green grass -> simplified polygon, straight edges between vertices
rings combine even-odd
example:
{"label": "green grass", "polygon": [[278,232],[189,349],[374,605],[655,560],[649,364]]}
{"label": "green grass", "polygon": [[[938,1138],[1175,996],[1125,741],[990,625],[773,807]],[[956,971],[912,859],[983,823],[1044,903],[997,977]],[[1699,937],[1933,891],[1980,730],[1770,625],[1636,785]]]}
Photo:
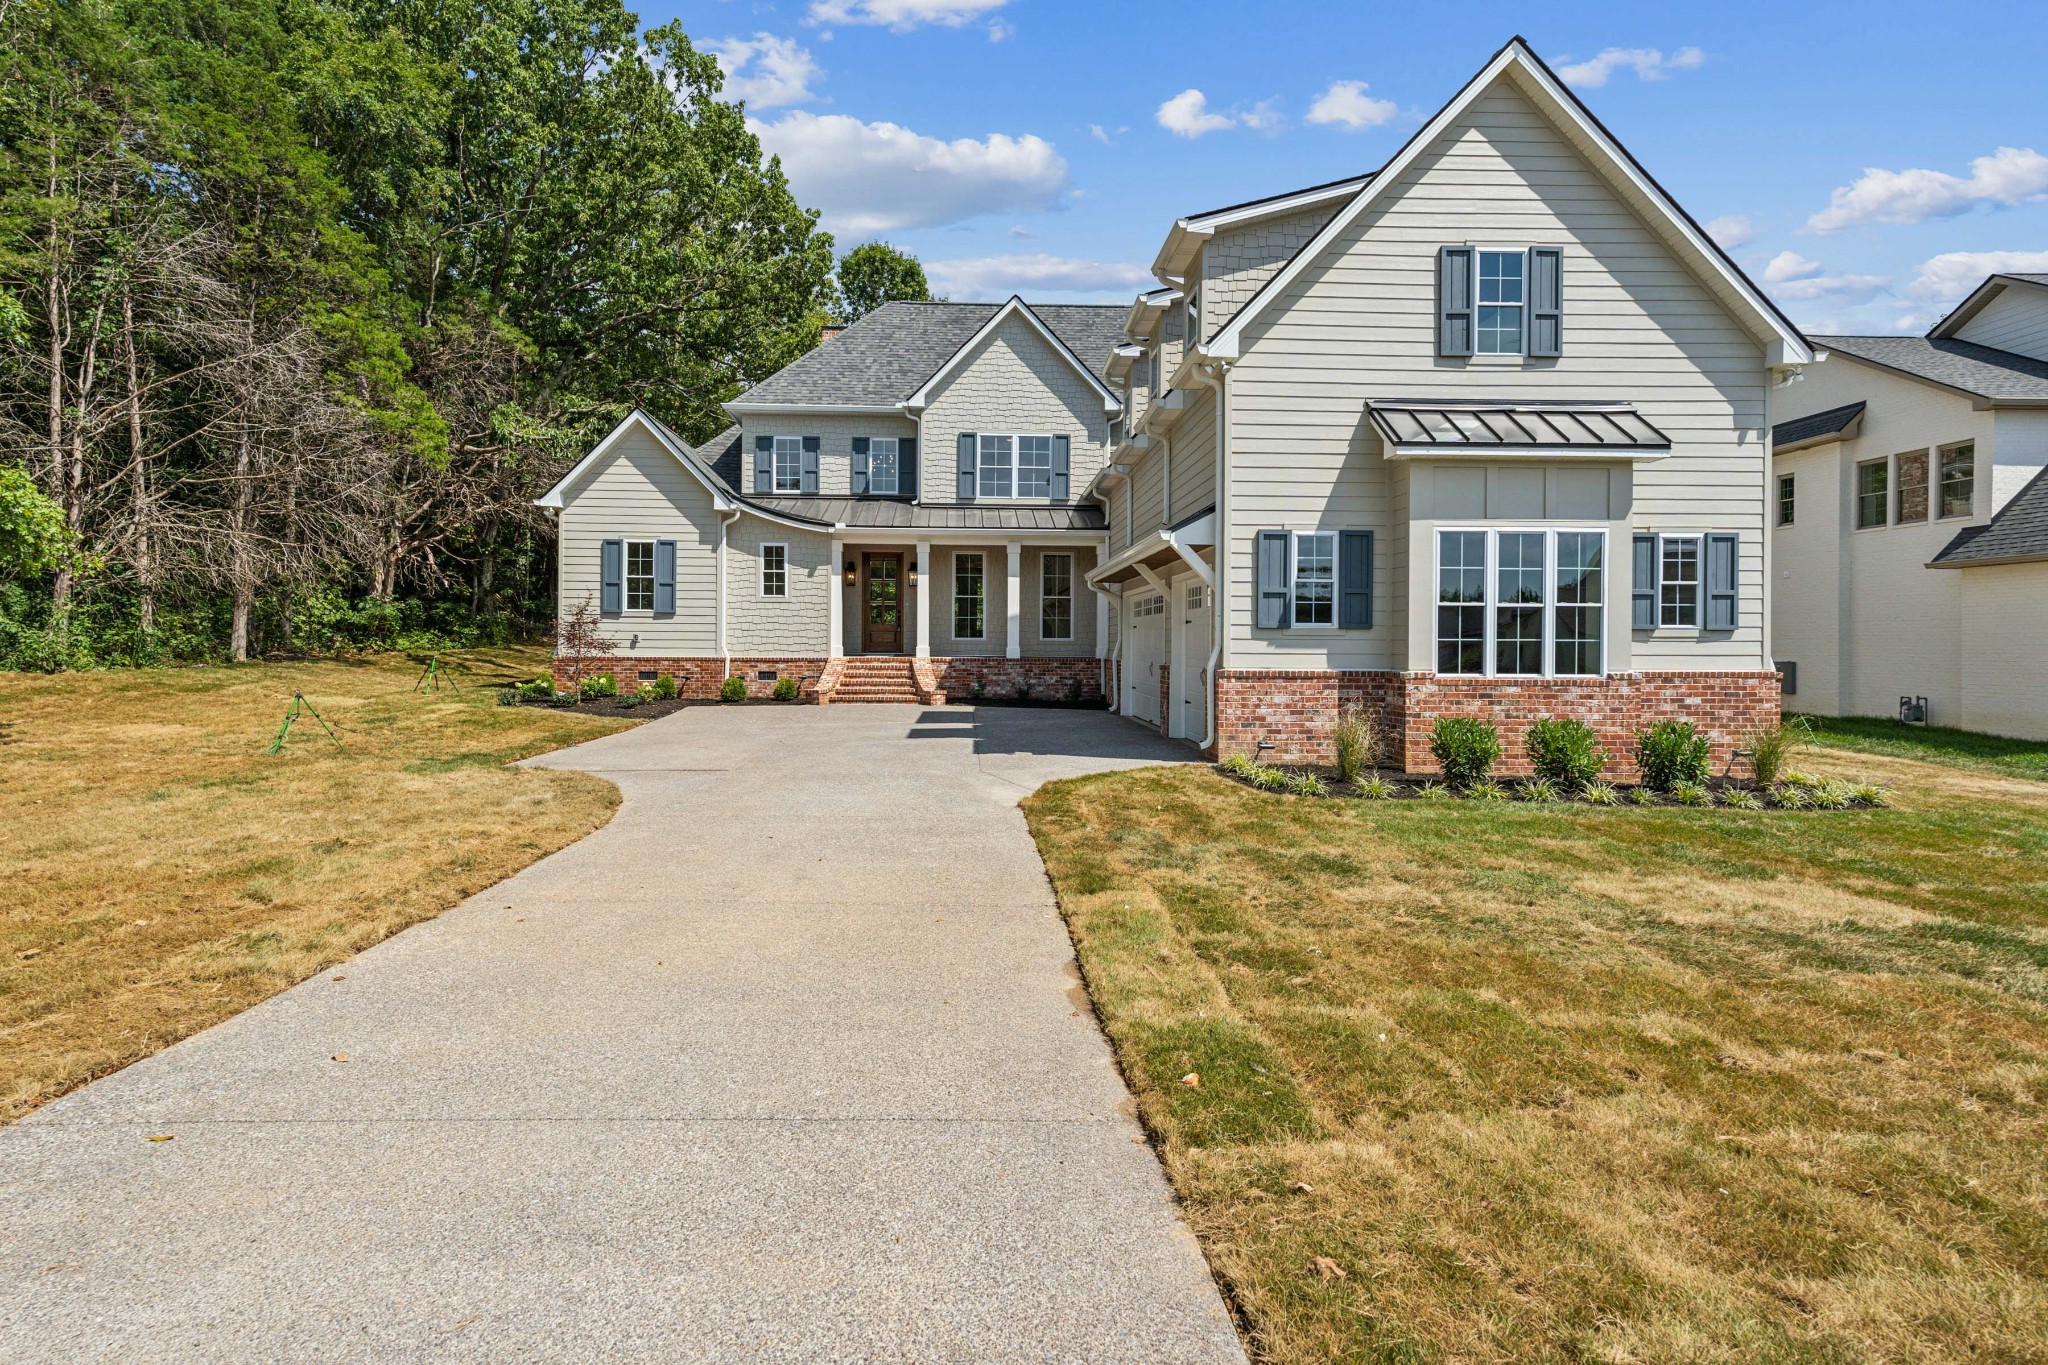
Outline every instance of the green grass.
{"label": "green grass", "polygon": [[[1970,770],[2048,781],[2048,742],[2006,738],[1953,728],[1908,726],[1886,717],[1803,717],[1820,747],[1944,764]],[[1794,748],[1793,766],[1797,766],[1800,749]]]}
{"label": "green grass", "polygon": [[2048,812],[2048,791],[1892,758],[1828,751],[1799,766],[1893,784],[1891,809],[1824,812],[1312,800],[1258,793],[1201,768],[1150,769],[1052,784],[1025,802],[1095,1002],[1190,1219],[1264,1361],[2048,1361]]}

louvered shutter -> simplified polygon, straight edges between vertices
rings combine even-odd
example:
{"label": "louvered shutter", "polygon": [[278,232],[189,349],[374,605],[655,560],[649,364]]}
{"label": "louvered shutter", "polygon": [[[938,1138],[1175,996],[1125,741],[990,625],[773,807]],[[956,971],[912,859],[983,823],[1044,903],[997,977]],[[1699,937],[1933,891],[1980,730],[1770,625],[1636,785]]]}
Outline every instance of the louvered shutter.
{"label": "louvered shutter", "polygon": [[1055,501],[1066,501],[1070,495],[1070,436],[1063,434],[1052,436],[1051,498]]}
{"label": "louvered shutter", "polygon": [[1528,251],[1530,314],[1528,337],[1528,355],[1532,357],[1556,357],[1561,355],[1562,331],[1562,249],[1554,247],[1535,247]]}
{"label": "louvered shutter", "polygon": [[850,489],[853,496],[866,496],[869,492],[869,471],[870,437],[854,437],[851,444],[851,460]]}
{"label": "louvered shutter", "polygon": [[1288,550],[1290,537],[1286,531],[1267,530],[1258,532],[1256,561],[1257,625],[1263,629],[1283,628],[1288,624],[1289,588]]}
{"label": "louvered shutter", "polygon": [[1437,313],[1437,354],[1447,357],[1468,357],[1474,354],[1475,327],[1473,301],[1474,249],[1468,246],[1448,246],[1438,249],[1436,305]]}
{"label": "louvered shutter", "polygon": [[898,443],[898,495],[914,499],[921,497],[917,457],[917,440],[913,438],[901,438]]}
{"label": "louvered shutter", "polygon": [[1632,630],[1654,630],[1657,621],[1658,555],[1658,537],[1653,534],[1635,534],[1632,540]]}
{"label": "louvered shutter", "polygon": [[1715,533],[1705,536],[1706,629],[1714,631],[1732,631],[1739,625],[1739,537],[1732,533]]}
{"label": "louvered shutter", "polygon": [[1345,530],[1340,533],[1338,576],[1340,593],[1339,626],[1344,629],[1370,629],[1372,625],[1373,532],[1369,530]]}
{"label": "louvered shutter", "polygon": [[600,610],[606,614],[617,614],[623,610],[623,585],[624,541],[620,539],[604,540],[601,545],[601,581]]}
{"label": "louvered shutter", "polygon": [[654,567],[655,571],[654,594],[654,612],[672,614],[676,609],[676,585],[677,543],[672,540],[657,540],[655,544]]}
{"label": "louvered shutter", "polygon": [[819,458],[821,447],[821,438],[814,436],[802,437],[802,449],[800,489],[803,494],[814,495],[819,492]]}
{"label": "louvered shutter", "polygon": [[976,494],[978,436],[974,433],[959,433],[957,440],[957,479],[956,497],[961,502],[973,501]]}
{"label": "louvered shutter", "polygon": [[758,494],[773,493],[774,438],[770,435],[758,435],[755,442],[754,479],[754,491]]}

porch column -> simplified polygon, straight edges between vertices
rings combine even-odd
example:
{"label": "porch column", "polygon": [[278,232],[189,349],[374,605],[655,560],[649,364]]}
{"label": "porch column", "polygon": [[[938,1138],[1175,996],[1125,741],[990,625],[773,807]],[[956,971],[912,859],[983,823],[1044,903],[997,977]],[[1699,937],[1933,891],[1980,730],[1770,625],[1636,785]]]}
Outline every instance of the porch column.
{"label": "porch column", "polygon": [[844,587],[841,576],[844,548],[842,542],[834,540],[830,542],[829,581],[830,587],[828,621],[829,638],[828,657],[837,658],[843,655],[843,635]]}
{"label": "porch column", "polygon": [[1007,640],[1005,657],[1013,659],[1021,657],[1021,543],[1011,541],[1006,547],[1006,590]]}
{"label": "porch column", "polygon": [[915,657],[930,658],[930,595],[934,581],[931,543],[918,541],[915,546],[917,570],[915,617]]}

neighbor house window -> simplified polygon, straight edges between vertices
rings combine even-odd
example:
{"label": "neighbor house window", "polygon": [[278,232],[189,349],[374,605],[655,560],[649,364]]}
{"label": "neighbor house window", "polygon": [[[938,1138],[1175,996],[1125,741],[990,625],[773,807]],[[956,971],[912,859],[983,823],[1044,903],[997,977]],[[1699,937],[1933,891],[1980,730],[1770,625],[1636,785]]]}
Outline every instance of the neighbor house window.
{"label": "neighbor house window", "polygon": [[1523,349],[1526,253],[1519,251],[1482,251],[1478,253],[1478,289],[1477,352],[1482,354],[1520,355]]}
{"label": "neighbor house window", "polygon": [[1048,436],[1022,436],[1017,438],[1017,496],[1024,498],[1050,498],[1052,483],[1052,438]]}
{"label": "neighbor house window", "polygon": [[953,635],[954,639],[977,640],[984,638],[985,624],[984,558],[980,552],[962,552],[954,556]]}
{"label": "neighbor house window", "polygon": [[869,477],[868,490],[870,494],[892,496],[899,492],[899,450],[897,438],[879,437],[869,439]]}
{"label": "neighbor house window", "polygon": [[1012,496],[1016,438],[1009,436],[984,434],[979,437],[978,456],[978,492],[981,497],[1006,498]]}
{"label": "neighbor house window", "polygon": [[1444,674],[1511,676],[1584,676],[1601,674],[1604,660],[1605,531],[1539,529],[1441,530],[1437,542],[1437,672]]}
{"label": "neighbor house window", "polygon": [[761,548],[761,596],[771,598],[783,598],[787,596],[787,546],[780,543],[766,543]]}
{"label": "neighbor house window", "polygon": [[1939,478],[1940,482],[1940,513],[1941,517],[1968,516],[1973,510],[1974,473],[1974,443],[1963,443],[1940,452]]}
{"label": "neighbor house window", "polygon": [[1073,594],[1072,555],[1047,553],[1041,559],[1041,638],[1048,640],[1069,640],[1073,634]]}
{"label": "neighbor house window", "polygon": [[1795,514],[1795,476],[1791,474],[1780,475],[1777,482],[1778,500],[1778,525],[1793,525]]}
{"label": "neighbor house window", "polygon": [[1856,523],[1858,530],[1887,525],[1889,484],[1889,460],[1878,460],[1858,464],[1856,471]]}
{"label": "neighbor house window", "polygon": [[773,460],[773,486],[776,493],[800,493],[802,489],[802,437],[774,437]]}
{"label": "neighbor house window", "polygon": [[1667,536],[1661,538],[1658,621],[1660,626],[1695,627],[1699,626],[1701,574],[1701,538],[1694,536]]}
{"label": "neighbor house window", "polygon": [[654,607],[655,577],[654,567],[655,557],[654,541],[625,541],[624,605],[628,611],[652,611]]}
{"label": "neighbor house window", "polygon": [[1929,505],[1928,470],[1929,463],[1927,451],[1912,451],[1897,456],[1897,510],[1896,521],[1901,524],[1927,521]]}
{"label": "neighbor house window", "polygon": [[1331,626],[1335,624],[1336,582],[1336,535],[1332,533],[1299,534],[1294,537],[1293,623],[1298,626]]}
{"label": "neighbor house window", "polygon": [[1148,397],[1157,397],[1161,382],[1161,358],[1160,343],[1155,341],[1149,353],[1148,370]]}

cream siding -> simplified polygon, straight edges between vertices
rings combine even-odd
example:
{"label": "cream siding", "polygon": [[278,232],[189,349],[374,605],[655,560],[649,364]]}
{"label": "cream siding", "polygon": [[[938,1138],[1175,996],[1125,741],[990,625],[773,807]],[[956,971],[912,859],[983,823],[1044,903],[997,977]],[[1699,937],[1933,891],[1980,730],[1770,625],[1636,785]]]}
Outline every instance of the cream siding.
{"label": "cream siding", "polygon": [[2048,288],[2010,284],[1957,331],[1956,339],[2018,353],[2040,360],[2048,360]]}
{"label": "cream siding", "polygon": [[1189,393],[1190,406],[1172,432],[1173,451],[1167,521],[1169,525],[1177,524],[1213,505],[1216,468],[1216,400],[1213,390],[1198,390]]}
{"label": "cream siding", "polygon": [[2048,621],[2048,563],[2032,562],[1949,571],[1948,575],[1960,580],[1960,653],[1967,662],[1960,711],[1954,722],[1967,729],[2021,738],[2048,740]]}
{"label": "cream siding", "polygon": [[921,448],[927,501],[954,502],[957,488],[957,436],[963,432],[1032,435],[1067,434],[1070,438],[1070,497],[1077,498],[1103,464],[1108,420],[1103,400],[1071,363],[1026,320],[1012,316],[979,344],[934,394],[923,415],[924,442]]}
{"label": "cream siding", "polygon": [[[1169,446],[1163,442],[1142,453],[1131,474],[1133,489],[1133,505],[1130,530],[1133,534],[1144,535],[1164,525],[1167,466],[1169,462]],[[1166,440],[1177,445],[1170,437]]]}
{"label": "cream siding", "polygon": [[601,604],[601,543],[608,539],[671,539],[677,543],[677,610],[672,614],[625,612],[604,618],[604,632],[623,658],[713,654],[716,646],[718,515],[706,487],[648,431],[636,425],[623,432],[605,457],[566,490],[558,524],[558,613],[566,618],[587,600],[593,608]]}
{"label": "cream siding", "polygon": [[[741,493],[754,494],[754,442],[759,435],[820,438],[818,496],[850,497],[852,441],[856,436],[910,438],[919,436],[918,424],[908,417],[850,414],[746,413],[742,420]],[[944,492],[927,492],[929,498],[951,500],[950,484]],[[923,451],[920,445],[920,468],[923,463]]]}

